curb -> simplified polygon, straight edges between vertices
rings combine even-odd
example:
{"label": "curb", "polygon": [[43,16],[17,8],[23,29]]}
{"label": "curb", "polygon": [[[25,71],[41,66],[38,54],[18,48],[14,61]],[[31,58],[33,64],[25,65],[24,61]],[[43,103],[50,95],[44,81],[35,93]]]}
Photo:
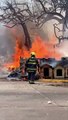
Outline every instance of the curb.
{"label": "curb", "polygon": [[68,80],[64,79],[39,79],[39,82],[52,83],[68,83]]}

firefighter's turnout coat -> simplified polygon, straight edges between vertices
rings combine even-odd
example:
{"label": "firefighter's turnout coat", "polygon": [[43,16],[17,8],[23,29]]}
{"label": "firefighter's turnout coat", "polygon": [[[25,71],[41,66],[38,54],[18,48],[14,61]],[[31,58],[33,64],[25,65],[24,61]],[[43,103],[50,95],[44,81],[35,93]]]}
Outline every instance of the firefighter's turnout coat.
{"label": "firefighter's turnout coat", "polygon": [[39,69],[39,65],[38,60],[34,57],[30,57],[26,62],[25,66],[25,70],[28,72],[36,72],[37,69]]}

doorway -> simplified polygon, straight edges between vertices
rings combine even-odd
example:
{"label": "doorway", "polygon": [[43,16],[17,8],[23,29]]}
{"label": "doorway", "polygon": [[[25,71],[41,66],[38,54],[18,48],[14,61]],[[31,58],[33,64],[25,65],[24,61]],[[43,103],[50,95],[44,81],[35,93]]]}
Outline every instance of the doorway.
{"label": "doorway", "polygon": [[62,76],[62,69],[57,69],[57,71],[56,75],[58,76]]}
{"label": "doorway", "polygon": [[49,78],[49,68],[44,68],[44,76],[45,78]]}

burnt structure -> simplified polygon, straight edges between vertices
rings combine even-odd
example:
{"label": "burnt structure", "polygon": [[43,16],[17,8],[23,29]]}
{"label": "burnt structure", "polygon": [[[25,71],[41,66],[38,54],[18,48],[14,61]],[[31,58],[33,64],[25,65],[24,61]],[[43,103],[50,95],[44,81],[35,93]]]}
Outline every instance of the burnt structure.
{"label": "burnt structure", "polygon": [[41,78],[50,79],[50,78],[55,79],[61,79],[68,78],[68,58],[62,58],[62,59],[58,61],[52,58],[48,58],[50,59],[44,59],[44,62],[43,59],[41,60],[40,69],[40,76]]}
{"label": "burnt structure", "polygon": [[[36,73],[36,79],[42,78],[49,79],[65,79],[63,78],[67,79],[68,77],[68,58],[62,58],[62,59],[58,61],[53,58],[47,58],[49,59],[41,58],[43,59],[38,59],[39,61],[39,66],[40,66],[39,70],[39,74],[37,75]],[[27,61],[22,58],[20,58],[20,67],[17,69],[13,70],[9,76],[7,77],[17,77],[21,79],[22,78],[27,78],[28,76],[26,72],[25,74],[25,61]]]}

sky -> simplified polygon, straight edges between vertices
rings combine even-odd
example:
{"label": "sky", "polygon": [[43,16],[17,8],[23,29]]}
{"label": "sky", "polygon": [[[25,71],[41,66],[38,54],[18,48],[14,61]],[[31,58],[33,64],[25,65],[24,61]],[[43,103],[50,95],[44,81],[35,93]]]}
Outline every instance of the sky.
{"label": "sky", "polygon": [[[9,30],[5,28],[2,24],[0,24],[0,31],[2,31],[2,32],[0,32],[0,44],[1,46],[0,46],[0,49],[2,49],[4,54],[5,54],[4,48],[6,48],[7,49],[7,46],[10,46],[11,45],[11,41],[9,42],[9,40],[11,40],[11,36]],[[52,21],[49,21],[47,23],[45,23],[45,25],[42,27],[42,32],[45,39],[45,36],[47,34],[48,37],[51,37],[54,34],[54,30],[53,30],[54,28],[53,28],[53,25],[55,21],[52,20]],[[62,52],[62,51],[65,51],[64,55],[65,54],[68,48],[67,48],[67,46],[66,47],[63,46],[67,44],[67,41],[66,44],[63,43],[63,45],[59,47],[62,48],[62,49],[59,50]],[[29,5],[31,3],[31,0],[17,0],[19,2],[25,1],[25,2],[28,1],[29,2]],[[4,3],[6,0],[0,0],[0,3],[1,5],[4,5]],[[8,31],[10,36],[8,36]],[[11,52],[11,50],[9,49],[9,52]],[[66,49],[66,50],[63,50]],[[63,49],[63,48],[65,48]],[[10,1],[10,0],[9,0]],[[12,0],[13,1],[13,0]]]}

